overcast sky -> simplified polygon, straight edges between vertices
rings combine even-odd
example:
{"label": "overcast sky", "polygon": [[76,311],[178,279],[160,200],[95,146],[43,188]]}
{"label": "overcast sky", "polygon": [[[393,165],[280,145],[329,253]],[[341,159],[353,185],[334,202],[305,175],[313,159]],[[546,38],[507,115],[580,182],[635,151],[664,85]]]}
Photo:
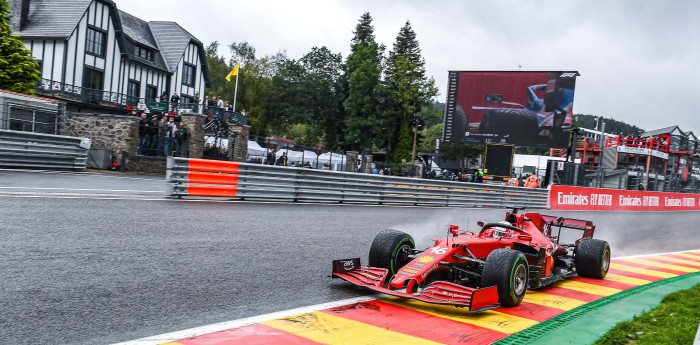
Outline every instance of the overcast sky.
{"label": "overcast sky", "polygon": [[577,80],[574,113],[591,114],[614,118],[650,130],[673,125],[700,135],[700,94],[700,21],[696,17],[700,12],[700,2],[690,0],[674,1],[642,0],[612,1],[592,0],[562,1],[558,0],[506,1],[448,0],[442,1],[318,0],[275,1],[185,0],[115,0],[119,9],[147,21],[176,21],[206,45],[217,40],[223,48],[234,42],[247,42],[255,48],[258,57],[286,50],[289,58],[298,59],[315,46],[326,46],[332,51],[347,56],[354,29],[364,11],[371,13],[377,41],[391,49],[399,30],[408,19],[416,33],[426,64],[427,74],[433,77],[440,90],[439,101],[444,102],[448,70],[578,70],[581,75]]}

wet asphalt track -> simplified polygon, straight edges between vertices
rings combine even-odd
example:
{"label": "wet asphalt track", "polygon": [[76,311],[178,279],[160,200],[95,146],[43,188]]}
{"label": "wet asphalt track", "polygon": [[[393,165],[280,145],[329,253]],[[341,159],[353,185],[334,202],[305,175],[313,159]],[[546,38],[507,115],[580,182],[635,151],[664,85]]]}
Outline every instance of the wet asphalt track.
{"label": "wet asphalt track", "polygon": [[[358,296],[366,293],[327,277],[332,259],[359,256],[366,262],[369,245],[375,233],[384,228],[402,229],[412,234],[420,245],[427,246],[430,237],[442,235],[441,226],[450,223],[463,224],[502,218],[503,210],[476,210],[435,208],[268,204],[170,200],[163,198],[164,183],[162,178],[103,174],[43,173],[0,170],[0,344],[104,344],[135,339],[198,326]],[[696,249],[700,248],[700,237],[697,232],[700,213],[595,213],[565,212],[556,214],[593,220],[598,227],[596,237],[610,240],[614,256]]]}

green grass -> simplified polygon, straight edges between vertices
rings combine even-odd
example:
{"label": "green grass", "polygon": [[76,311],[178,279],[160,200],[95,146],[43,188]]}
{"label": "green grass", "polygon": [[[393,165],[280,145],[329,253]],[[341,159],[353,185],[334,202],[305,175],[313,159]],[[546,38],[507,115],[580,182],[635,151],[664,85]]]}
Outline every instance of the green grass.
{"label": "green grass", "polygon": [[658,307],[641,315],[637,316],[632,320],[620,323],[595,343],[601,345],[624,345],[632,344],[637,345],[692,344],[700,322],[700,284],[690,289],[673,293],[666,296]]}

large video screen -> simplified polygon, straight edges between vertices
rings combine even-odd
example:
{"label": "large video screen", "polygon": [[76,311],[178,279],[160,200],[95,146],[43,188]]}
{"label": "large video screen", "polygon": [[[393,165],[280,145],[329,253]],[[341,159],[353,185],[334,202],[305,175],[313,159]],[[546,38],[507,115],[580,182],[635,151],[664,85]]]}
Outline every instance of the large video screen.
{"label": "large video screen", "polygon": [[580,75],[575,71],[525,71],[449,71],[446,109],[444,114],[443,141],[448,142],[486,143],[559,148],[567,147],[571,128],[576,77]]}

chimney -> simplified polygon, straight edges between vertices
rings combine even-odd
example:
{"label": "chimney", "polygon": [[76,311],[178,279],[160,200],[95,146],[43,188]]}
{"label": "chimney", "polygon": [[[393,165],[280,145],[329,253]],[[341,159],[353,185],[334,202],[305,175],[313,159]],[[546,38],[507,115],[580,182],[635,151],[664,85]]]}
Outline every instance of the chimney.
{"label": "chimney", "polygon": [[25,26],[28,20],[30,8],[30,0],[17,0],[21,2],[20,22],[19,23],[20,30]]}

